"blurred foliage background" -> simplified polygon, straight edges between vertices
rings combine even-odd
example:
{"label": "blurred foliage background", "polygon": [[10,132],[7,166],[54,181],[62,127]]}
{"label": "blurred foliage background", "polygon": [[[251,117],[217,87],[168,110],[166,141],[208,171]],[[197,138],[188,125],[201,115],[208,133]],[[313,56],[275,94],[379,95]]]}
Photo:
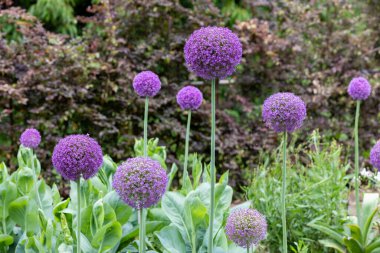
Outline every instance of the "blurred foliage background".
{"label": "blurred foliage background", "polygon": [[[169,164],[178,161],[183,153],[186,115],[176,105],[175,96],[179,88],[198,80],[195,76],[188,72],[184,63],[183,47],[187,37],[198,27],[211,25],[228,26],[240,37],[244,50],[242,63],[226,84],[219,84],[217,122],[217,134],[218,172],[230,170],[230,185],[245,185],[249,177],[240,176],[256,169],[260,161],[260,152],[274,150],[279,144],[278,136],[267,129],[261,119],[261,104],[269,94],[279,91],[291,91],[301,96],[307,104],[308,114],[306,125],[298,134],[297,142],[304,142],[313,129],[319,128],[327,143],[335,139],[345,146],[342,156],[351,153],[354,103],[347,95],[346,88],[351,78],[361,74],[369,79],[373,88],[372,97],[363,103],[360,131],[363,159],[366,165],[369,150],[380,135],[379,121],[380,39],[380,1],[376,0],[267,1],[233,0],[39,0],[0,0],[0,157],[12,165],[19,143],[19,135],[26,127],[35,127],[41,131],[44,140],[37,152],[45,168],[45,179],[56,181],[50,160],[52,149],[59,138],[72,133],[87,133],[99,140],[105,152],[118,162],[132,155],[134,139],[142,136],[143,101],[134,94],[131,86],[134,75],[140,71],[149,69],[160,75],[163,84],[162,91],[151,101],[149,129],[149,137],[158,137],[161,144],[167,146]],[[204,93],[205,102],[199,111],[193,114],[190,150],[209,158],[209,82],[199,86]]]}

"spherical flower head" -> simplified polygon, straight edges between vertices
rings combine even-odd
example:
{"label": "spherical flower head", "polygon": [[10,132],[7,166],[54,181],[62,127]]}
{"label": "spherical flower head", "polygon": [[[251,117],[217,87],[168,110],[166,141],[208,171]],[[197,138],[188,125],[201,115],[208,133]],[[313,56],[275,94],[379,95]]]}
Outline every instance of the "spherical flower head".
{"label": "spherical flower head", "polygon": [[185,45],[184,50],[185,59],[188,69],[200,77],[208,80],[216,78],[224,78],[231,75],[235,70],[236,66],[240,63],[242,56],[242,45],[236,35],[232,31],[227,28],[219,27],[205,27],[194,31],[188,39]]}
{"label": "spherical flower head", "polygon": [[161,88],[161,83],[159,78],[156,74],[151,71],[143,71],[136,75],[133,81],[133,87],[135,91],[139,96],[144,97],[152,97],[156,95],[159,91]]}
{"label": "spherical flower head", "polygon": [[137,209],[148,208],[153,205],[157,204],[165,192],[168,180],[165,170],[161,166],[159,162],[150,158],[140,157],[135,158],[130,158],[119,166],[115,173],[112,185],[123,201],[132,207]]}
{"label": "spherical flower head", "polygon": [[380,171],[380,141],[378,141],[371,150],[370,155],[370,161],[372,165]]}
{"label": "spherical flower head", "polygon": [[55,147],[53,152],[52,159],[53,165],[56,169],[65,179],[72,180],[78,180],[82,176],[86,180],[94,176],[98,171],[102,165],[103,161],[103,157],[102,150],[100,146],[95,139],[92,138],[88,135],[70,135],[62,139],[61,139]]}
{"label": "spherical flower head", "polygon": [[20,139],[21,144],[25,147],[32,148],[37,148],[41,141],[41,136],[38,130],[37,130],[33,128],[29,128],[31,129],[27,129],[21,134]]}
{"label": "spherical flower head", "polygon": [[257,245],[261,240],[265,239],[267,232],[267,224],[266,219],[261,213],[254,209],[245,208],[241,208],[236,210],[230,214],[227,220],[226,227],[226,233],[229,239],[235,243],[239,246],[245,248],[249,248],[253,245]]}
{"label": "spherical flower head", "polygon": [[277,132],[286,132],[290,133],[301,127],[303,122],[306,117],[306,108],[305,104],[300,97],[297,96],[292,93],[276,93],[265,100],[263,107],[262,116],[264,121],[267,126]]}
{"label": "spherical flower head", "polygon": [[186,86],[179,91],[177,95],[177,102],[180,106],[182,110],[197,110],[200,106],[202,104],[203,98],[202,92],[197,88],[192,86]]}
{"label": "spherical flower head", "polygon": [[348,92],[351,97],[355,100],[366,100],[369,96],[371,92],[371,86],[368,81],[368,80],[363,77],[358,77],[352,79],[348,87]]}

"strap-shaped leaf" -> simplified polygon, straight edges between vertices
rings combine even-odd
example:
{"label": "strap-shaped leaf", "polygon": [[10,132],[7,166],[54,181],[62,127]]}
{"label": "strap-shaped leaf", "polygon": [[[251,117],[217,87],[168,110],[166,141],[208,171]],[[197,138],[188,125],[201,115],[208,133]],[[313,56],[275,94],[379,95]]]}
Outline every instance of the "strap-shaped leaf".
{"label": "strap-shaped leaf", "polygon": [[341,253],[346,253],[345,247],[334,240],[329,239],[325,239],[323,240],[319,240],[320,243],[324,246],[328,248],[332,248]]}
{"label": "strap-shaped leaf", "polygon": [[307,225],[313,228],[318,230],[327,235],[337,242],[342,245],[344,244],[344,236],[341,234],[329,228],[329,226],[320,224],[310,223]]}
{"label": "strap-shaped leaf", "polygon": [[365,252],[363,248],[357,240],[352,237],[345,237],[344,239],[344,243],[346,246],[347,250],[351,253],[363,253]]}
{"label": "strap-shaped leaf", "polygon": [[363,245],[365,243],[362,236],[362,233],[359,226],[356,224],[348,224],[347,226],[350,230],[351,237],[352,237],[356,240],[361,244]]}
{"label": "strap-shaped leaf", "polygon": [[363,233],[363,238],[364,242],[367,242],[368,236],[368,234],[372,226],[372,222],[374,217],[375,216],[378,209],[377,205],[378,205],[379,194],[377,193],[368,193],[364,194],[363,199],[362,210],[361,229]]}
{"label": "strap-shaped leaf", "polygon": [[367,245],[365,252],[367,253],[371,253],[375,251],[380,251],[380,237],[373,239],[369,245]]}

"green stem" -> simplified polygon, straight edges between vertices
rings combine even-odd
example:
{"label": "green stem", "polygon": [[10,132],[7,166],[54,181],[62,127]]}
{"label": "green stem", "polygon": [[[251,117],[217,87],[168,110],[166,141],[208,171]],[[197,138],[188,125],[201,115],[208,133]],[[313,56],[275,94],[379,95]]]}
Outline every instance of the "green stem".
{"label": "green stem", "polygon": [[146,97],[145,100],[145,104],[144,121],[144,157],[148,157],[147,146],[147,135],[148,129],[147,131],[148,125],[148,115],[149,101],[149,97]]}
{"label": "green stem", "polygon": [[191,110],[189,110],[188,113],[187,126],[186,131],[185,148],[184,169],[183,167],[184,171],[183,173],[186,174],[188,173],[187,168],[188,164],[188,160],[189,144],[190,127],[191,123]]}
{"label": "green stem", "polygon": [[215,186],[216,178],[215,180],[216,175],[215,166],[215,137],[216,121],[215,117],[216,111],[216,98],[215,83],[215,79],[212,80],[211,95],[211,166],[210,170],[211,184],[211,189],[210,193],[211,197],[210,214],[209,228],[208,249],[208,253],[213,253],[213,231],[215,211],[214,212],[215,206]]}
{"label": "green stem", "polygon": [[5,212],[5,208],[7,207],[3,206],[2,211],[3,211],[2,220],[3,226],[3,230],[4,234],[7,234],[6,219]]}
{"label": "green stem", "polygon": [[249,253],[250,249],[251,248],[247,247],[247,253]]}
{"label": "green stem", "polygon": [[80,177],[77,181],[77,253],[80,253],[81,251],[80,235],[81,221],[81,194],[80,181]]}
{"label": "green stem", "polygon": [[356,213],[359,225],[361,224],[360,213],[360,208],[359,189],[359,146],[358,129],[359,125],[360,107],[360,100],[358,100],[357,103],[356,107],[355,126],[354,132],[355,144],[355,191],[356,209]]}
{"label": "green stem", "polygon": [[282,211],[282,219],[283,237],[283,249],[282,253],[287,253],[287,236],[286,217],[286,158],[287,138],[287,132],[284,132],[283,139],[283,157],[282,176],[282,193],[281,197]]}
{"label": "green stem", "polygon": [[139,248],[139,253],[145,253],[145,224],[144,213],[144,209],[142,208],[138,210],[139,229],[139,243],[140,241]]}

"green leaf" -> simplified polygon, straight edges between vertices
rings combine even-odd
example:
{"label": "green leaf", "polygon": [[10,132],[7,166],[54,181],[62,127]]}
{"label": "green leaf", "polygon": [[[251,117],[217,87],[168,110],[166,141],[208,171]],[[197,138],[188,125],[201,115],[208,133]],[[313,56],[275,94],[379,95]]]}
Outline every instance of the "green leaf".
{"label": "green leaf", "polygon": [[0,196],[1,196],[0,200],[0,204],[1,208],[0,217],[1,219],[6,218],[8,217],[9,213],[8,211],[10,203],[17,198],[17,188],[15,184],[11,181],[7,181],[1,184],[0,185]]}
{"label": "green leaf", "polygon": [[26,219],[25,220],[26,215],[27,207],[29,203],[29,199],[28,196],[23,196],[11,202],[9,206],[9,214],[12,220],[16,222],[15,223],[25,229],[25,225]]}
{"label": "green leaf", "polygon": [[374,251],[375,250],[380,250],[380,238],[378,237],[379,238],[374,238],[371,242],[371,243],[366,246],[366,251],[364,252],[369,253],[370,253]]}
{"label": "green leaf", "polygon": [[184,171],[183,173],[182,186],[181,193],[186,196],[189,192],[193,190],[192,182],[191,181],[187,171]]}
{"label": "green leaf", "polygon": [[[125,236],[121,239],[121,243],[120,248],[123,248],[127,246],[132,240],[138,236],[139,230],[138,226],[136,226],[126,232]],[[158,221],[147,221],[146,224],[146,234],[154,233],[154,232],[158,231],[168,224],[166,222]]]}
{"label": "green leaf", "polygon": [[0,163],[0,184],[6,181],[9,175],[8,172],[7,168],[4,162]]}
{"label": "green leaf", "polygon": [[361,223],[362,221],[361,227],[362,225],[363,241],[366,243],[368,239],[368,235],[370,230],[371,230],[372,225],[374,216],[375,216],[378,210],[377,204],[378,205],[379,194],[377,193],[367,193],[363,195],[362,214],[362,218]]}
{"label": "green leaf", "polygon": [[310,223],[307,225],[322,232],[323,233],[324,233],[340,244],[343,245],[344,243],[344,236],[333,230],[328,227],[330,226],[321,224],[320,225],[315,223]]}
{"label": "green leaf", "polygon": [[340,244],[334,240],[328,239],[324,239],[326,240],[319,240],[319,242],[323,245],[328,248],[332,248],[336,250],[341,253],[346,253],[346,251],[344,245]]}
{"label": "green leaf", "polygon": [[364,253],[364,250],[358,241],[351,237],[345,237],[344,240],[344,244],[345,244],[347,248],[350,253]]}
{"label": "green leaf", "polygon": [[26,167],[23,167],[19,168],[17,176],[17,186],[18,190],[22,195],[26,195],[27,194],[33,189],[34,181],[34,174],[32,170],[30,168]]}
{"label": "green leaf", "polygon": [[191,158],[188,160],[192,160],[192,170],[193,184],[193,188],[196,189],[199,185],[199,184],[203,169],[202,167],[202,163],[200,159],[198,159],[197,154],[193,154],[193,155],[189,157]]}
{"label": "green leaf", "polygon": [[61,220],[61,212],[65,209],[66,209],[70,202],[70,198],[67,199],[58,203],[53,209],[53,213],[54,217],[57,222]]}
{"label": "green leaf", "polygon": [[3,246],[7,246],[12,245],[14,240],[13,241],[13,237],[5,234],[0,234],[0,247],[1,245]]}
{"label": "green leaf", "polygon": [[191,240],[190,235],[190,231],[189,231],[192,225],[192,224],[187,223],[189,222],[185,220],[184,209],[185,211],[185,197],[178,193],[174,192],[167,192],[164,196],[161,204],[164,211],[173,224],[174,225],[178,228],[186,243],[190,243]]}
{"label": "green leaf", "polygon": [[178,229],[173,224],[162,229],[158,232],[154,233],[160,241],[165,250],[172,253],[181,253],[186,252],[186,245]]}
{"label": "green leaf", "polygon": [[348,224],[347,226],[350,230],[351,237],[352,237],[356,240],[362,244],[364,243],[361,231],[359,226],[355,224]]}
{"label": "green leaf", "polygon": [[171,186],[173,180],[178,170],[178,168],[176,164],[174,163],[173,163],[169,174],[168,175],[168,181],[167,188],[165,189],[169,190]]}
{"label": "green leaf", "polygon": [[131,216],[133,212],[133,209],[129,206],[127,205],[123,202],[115,191],[111,191],[103,198],[104,202],[110,205],[113,209],[115,211],[116,217],[116,218],[122,226],[123,225],[128,221]]}
{"label": "green leaf", "polygon": [[101,230],[98,230],[91,242],[92,246],[100,249],[100,252],[104,252],[114,247],[120,240],[122,235],[122,231],[121,226],[119,222],[115,221],[115,222],[108,224],[100,229]]}

